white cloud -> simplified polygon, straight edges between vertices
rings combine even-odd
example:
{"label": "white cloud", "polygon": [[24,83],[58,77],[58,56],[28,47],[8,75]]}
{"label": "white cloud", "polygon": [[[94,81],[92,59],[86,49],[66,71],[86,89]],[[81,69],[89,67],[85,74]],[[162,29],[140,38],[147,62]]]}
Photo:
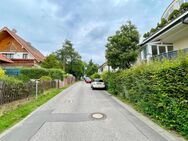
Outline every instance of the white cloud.
{"label": "white cloud", "polygon": [[161,14],[165,8],[170,2],[172,0],[160,0],[156,1],[146,0],[109,0],[105,1],[99,0],[56,0],[28,0],[30,1],[22,0],[2,0],[0,7],[0,17],[1,21],[0,23],[0,27],[7,26],[10,28],[16,28],[19,34],[25,39],[31,42],[31,43],[45,54],[49,54],[51,52],[56,50],[61,47],[62,43],[65,39],[71,39],[75,47],[83,57],[84,60],[88,60],[92,58],[96,62],[101,64],[105,60],[104,55],[106,40],[108,36],[114,34],[117,29],[128,20],[133,21],[138,27],[142,34],[157,23],[160,18]]}

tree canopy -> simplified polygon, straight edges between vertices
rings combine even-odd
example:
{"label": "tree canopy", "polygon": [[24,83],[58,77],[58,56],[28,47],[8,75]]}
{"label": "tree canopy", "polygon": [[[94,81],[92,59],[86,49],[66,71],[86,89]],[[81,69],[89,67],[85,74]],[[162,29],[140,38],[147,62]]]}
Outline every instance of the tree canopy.
{"label": "tree canopy", "polygon": [[65,71],[66,72],[72,74],[76,77],[79,78],[84,75],[84,64],[81,59],[81,57],[78,53],[73,47],[73,44],[70,42],[72,41],[66,40],[63,44],[62,48],[57,51],[56,50],[56,55],[59,60],[60,60],[63,65],[63,67]]}
{"label": "tree canopy", "polygon": [[137,52],[139,40],[139,33],[135,25],[133,25],[129,20],[126,25],[121,26],[120,30],[117,31],[115,35],[109,37],[106,46],[106,57],[108,65],[115,69],[117,68],[122,69],[130,68],[132,63],[136,61],[137,57]]}
{"label": "tree canopy", "polygon": [[51,55],[47,56],[43,63],[42,62],[41,67],[46,68],[51,68],[62,69],[63,67],[62,63],[58,60],[56,55],[54,54],[49,54]]}
{"label": "tree canopy", "polygon": [[98,65],[93,63],[92,58],[86,66],[86,72],[85,72],[87,76],[90,76],[98,72]]}

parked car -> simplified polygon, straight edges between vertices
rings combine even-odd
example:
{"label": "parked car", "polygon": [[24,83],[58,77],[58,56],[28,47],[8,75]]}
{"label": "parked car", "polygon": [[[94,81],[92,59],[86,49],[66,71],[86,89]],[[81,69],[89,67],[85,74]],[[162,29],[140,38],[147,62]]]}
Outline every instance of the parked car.
{"label": "parked car", "polygon": [[94,80],[91,84],[91,88],[94,89],[106,89],[106,86],[103,80],[99,79],[94,79]]}
{"label": "parked car", "polygon": [[85,77],[85,82],[87,83],[91,83],[92,81],[89,77]]}

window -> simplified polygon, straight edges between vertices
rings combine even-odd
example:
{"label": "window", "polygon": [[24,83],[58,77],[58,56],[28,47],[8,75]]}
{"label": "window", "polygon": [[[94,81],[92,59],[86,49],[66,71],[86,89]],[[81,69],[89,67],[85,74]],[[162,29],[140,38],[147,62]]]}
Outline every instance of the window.
{"label": "window", "polygon": [[168,52],[173,51],[173,46],[168,46],[167,49],[168,47]]}
{"label": "window", "polygon": [[10,53],[4,53],[4,54],[6,57],[11,59],[14,58],[14,54]]}
{"label": "window", "polygon": [[159,46],[159,53],[162,54],[160,53],[165,53],[166,51],[166,50],[165,46]]}
{"label": "window", "polygon": [[23,59],[28,59],[28,54],[23,54]]}
{"label": "window", "polygon": [[158,46],[154,45],[152,47],[152,55],[158,55],[157,51],[157,47]]}

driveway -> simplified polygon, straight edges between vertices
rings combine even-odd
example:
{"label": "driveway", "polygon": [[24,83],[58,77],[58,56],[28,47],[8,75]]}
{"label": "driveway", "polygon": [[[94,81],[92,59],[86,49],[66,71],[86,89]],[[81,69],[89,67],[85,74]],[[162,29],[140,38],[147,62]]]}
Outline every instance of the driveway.
{"label": "driveway", "polygon": [[120,102],[104,91],[95,90],[91,90],[90,85],[83,82],[78,82],[64,91],[42,106],[21,122],[0,136],[0,141],[168,141],[177,141],[182,139],[175,136],[167,132],[156,125],[152,122],[135,111],[130,107]]}

